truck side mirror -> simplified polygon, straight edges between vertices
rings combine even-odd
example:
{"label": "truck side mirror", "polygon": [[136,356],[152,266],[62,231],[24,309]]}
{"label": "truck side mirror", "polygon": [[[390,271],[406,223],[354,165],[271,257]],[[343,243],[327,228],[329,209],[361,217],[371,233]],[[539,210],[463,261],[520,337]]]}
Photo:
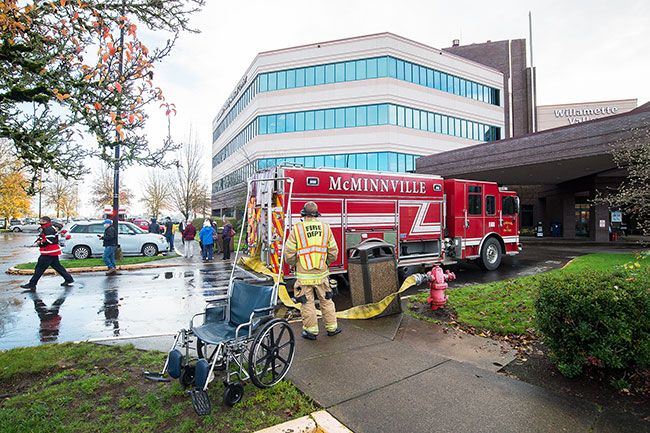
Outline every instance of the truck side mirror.
{"label": "truck side mirror", "polygon": [[515,214],[519,214],[520,212],[520,200],[518,196],[516,196],[515,199]]}

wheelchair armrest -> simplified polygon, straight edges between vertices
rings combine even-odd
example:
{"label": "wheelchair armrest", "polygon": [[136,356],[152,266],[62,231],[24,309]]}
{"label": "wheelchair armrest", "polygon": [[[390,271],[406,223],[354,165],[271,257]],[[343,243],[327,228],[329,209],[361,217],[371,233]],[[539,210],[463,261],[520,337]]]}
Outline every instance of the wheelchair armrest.
{"label": "wheelchair armrest", "polygon": [[258,314],[267,313],[273,311],[274,307],[272,306],[263,308],[255,309],[254,308],[252,315],[251,313],[251,318]]}
{"label": "wheelchair armrest", "polygon": [[190,320],[190,324],[189,329],[190,331],[193,330],[193,323],[195,318],[199,316],[204,316],[205,314],[205,312],[201,312],[203,313],[198,313],[193,315]]}

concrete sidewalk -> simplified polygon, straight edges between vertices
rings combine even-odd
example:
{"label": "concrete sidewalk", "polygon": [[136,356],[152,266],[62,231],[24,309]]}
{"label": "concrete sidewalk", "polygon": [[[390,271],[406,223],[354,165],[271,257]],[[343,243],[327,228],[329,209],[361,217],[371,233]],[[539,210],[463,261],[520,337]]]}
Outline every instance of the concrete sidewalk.
{"label": "concrete sidewalk", "polygon": [[[555,432],[635,433],[650,432],[650,424],[586,401],[562,395],[497,373],[500,368],[514,359],[514,353],[508,346],[490,339],[450,331],[446,333],[442,327],[400,315],[364,321],[340,321],[345,332],[331,338],[321,334],[316,342],[299,338],[300,322],[291,324],[297,338],[296,358],[287,378],[355,433],[387,433],[484,432],[488,433]],[[142,349],[167,351],[173,340],[172,335],[140,338],[113,340],[109,344],[132,344]]]}

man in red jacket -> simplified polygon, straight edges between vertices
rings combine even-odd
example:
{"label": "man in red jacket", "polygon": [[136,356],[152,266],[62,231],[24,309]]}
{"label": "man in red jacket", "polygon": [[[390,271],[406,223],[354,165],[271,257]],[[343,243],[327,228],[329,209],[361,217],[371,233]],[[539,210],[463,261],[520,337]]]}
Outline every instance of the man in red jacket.
{"label": "man in red jacket", "polygon": [[22,288],[35,291],[37,283],[47,268],[51,266],[55,271],[61,275],[64,279],[62,286],[70,286],[75,281],[59,261],[59,257],[61,254],[61,248],[59,244],[58,235],[56,229],[52,226],[51,219],[44,215],[39,222],[41,226],[39,235],[36,242],[40,250],[40,255],[35,268],[34,274],[27,284],[21,285]]}

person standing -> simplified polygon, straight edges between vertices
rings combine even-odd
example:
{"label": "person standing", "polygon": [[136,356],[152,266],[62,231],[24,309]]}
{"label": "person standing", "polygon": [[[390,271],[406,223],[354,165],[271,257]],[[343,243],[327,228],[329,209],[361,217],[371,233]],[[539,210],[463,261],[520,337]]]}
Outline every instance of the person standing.
{"label": "person standing", "polygon": [[231,240],[235,237],[235,232],[233,226],[224,217],[224,224],[222,230],[223,252],[223,260],[230,260],[230,248]]}
{"label": "person standing", "polygon": [[307,202],[301,212],[304,220],[295,224],[292,229],[285,245],[285,258],[288,264],[294,266],[297,280],[294,286],[294,294],[297,300],[301,305],[301,315],[303,326],[302,337],[311,340],[316,340],[319,330],[315,305],[315,293],[319,300],[328,336],[334,336],[342,331],[337,324],[334,302],[332,300],[333,295],[329,283],[329,264],[336,260],[339,250],[329,225],[318,220],[319,214],[317,205],[313,202]]}
{"label": "person standing", "polygon": [[22,288],[34,291],[39,280],[48,267],[52,267],[56,272],[64,278],[63,286],[69,286],[74,282],[73,278],[59,261],[59,257],[61,254],[61,248],[59,244],[58,233],[52,225],[51,220],[48,216],[42,216],[39,221],[40,226],[39,235],[35,243],[38,245],[40,253],[33,275],[27,284],[21,285]]}
{"label": "person standing", "polygon": [[213,236],[215,232],[209,221],[205,220],[202,228],[199,233],[199,237],[201,241],[202,245],[202,258],[205,262],[206,260],[212,261],[213,259],[214,238]]}
{"label": "person standing", "polygon": [[213,237],[214,253],[215,254],[219,253],[219,248],[220,244],[219,241],[218,226],[216,222],[212,219],[210,218],[209,220],[210,224],[214,231]]}
{"label": "person standing", "polygon": [[172,252],[174,251],[174,241],[173,224],[170,217],[167,217],[164,224],[164,235],[169,245],[169,251]]}
{"label": "person standing", "polygon": [[194,245],[196,233],[196,228],[193,226],[192,221],[188,220],[185,225],[183,232],[184,246],[184,257],[189,258],[193,258],[194,249],[193,245]]}
{"label": "person standing", "polygon": [[183,245],[185,242],[185,240],[183,234],[186,226],[185,221],[180,221],[179,223],[178,230],[181,234],[181,238]]}
{"label": "person standing", "polygon": [[161,228],[159,224],[157,222],[156,218],[151,218],[151,223],[149,224],[148,231],[150,233],[156,234],[160,234],[161,232]]}
{"label": "person standing", "polygon": [[103,224],[105,229],[104,235],[99,238],[103,240],[104,253],[103,251],[103,260],[108,268],[106,275],[115,275],[117,272],[116,267],[115,256],[117,248],[117,231],[113,224],[112,220],[106,219]]}

